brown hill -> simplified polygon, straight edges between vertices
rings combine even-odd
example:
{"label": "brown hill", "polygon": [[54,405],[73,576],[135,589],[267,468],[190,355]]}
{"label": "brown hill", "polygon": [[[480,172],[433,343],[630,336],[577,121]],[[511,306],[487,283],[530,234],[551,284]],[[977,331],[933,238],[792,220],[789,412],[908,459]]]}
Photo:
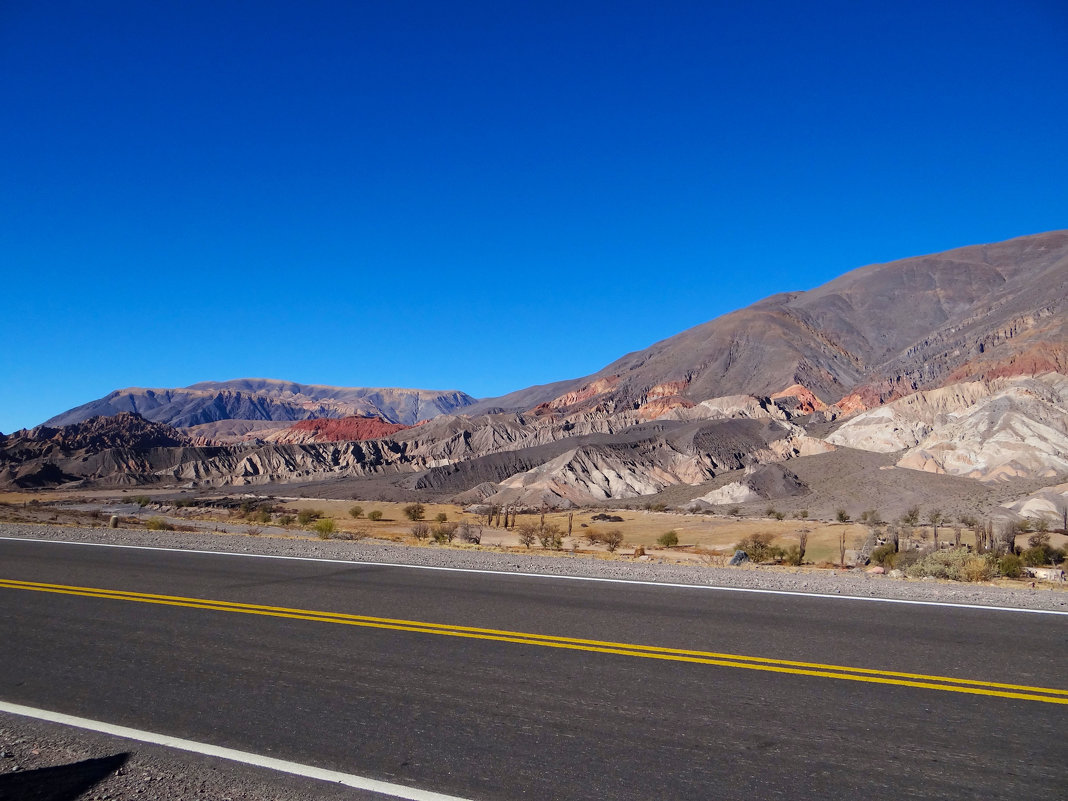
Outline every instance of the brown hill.
{"label": "brown hill", "polygon": [[776,295],[625,356],[586,378],[521,391],[475,404],[469,414],[491,407],[514,408],[516,403],[601,404],[617,409],[647,403],[654,394],[662,407],[666,400],[659,388],[676,386],[679,399],[692,402],[734,394],[772,395],[798,384],[822,403],[833,404],[850,395],[853,408],[868,407],[916,391],[968,379],[1068,370],[1068,230],[1053,232],[859,268],[813,290]]}
{"label": "brown hill", "polygon": [[108,416],[123,412],[136,412],[147,419],[184,428],[230,420],[295,422],[299,420],[359,415],[380,417],[388,421],[410,425],[442,414],[461,410],[475,401],[463,392],[386,388],[340,387],[300,384],[269,379],[238,379],[224,382],[204,382],[183,388],[128,388],[115,391],[102,398],[72,409],[47,421],[45,425],[67,425],[83,421],[95,416]]}

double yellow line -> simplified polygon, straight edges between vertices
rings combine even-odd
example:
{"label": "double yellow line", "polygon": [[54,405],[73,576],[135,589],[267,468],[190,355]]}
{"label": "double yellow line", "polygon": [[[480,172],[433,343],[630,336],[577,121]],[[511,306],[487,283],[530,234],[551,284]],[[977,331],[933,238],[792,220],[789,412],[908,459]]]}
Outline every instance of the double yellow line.
{"label": "double yellow line", "polygon": [[758,657],[734,654],[690,650],[434,623],[203,599],[53,584],[0,579],[0,589],[23,590],[265,616],[511,643],[725,667],[971,694],[1068,705],[1068,690],[992,682],[959,678]]}

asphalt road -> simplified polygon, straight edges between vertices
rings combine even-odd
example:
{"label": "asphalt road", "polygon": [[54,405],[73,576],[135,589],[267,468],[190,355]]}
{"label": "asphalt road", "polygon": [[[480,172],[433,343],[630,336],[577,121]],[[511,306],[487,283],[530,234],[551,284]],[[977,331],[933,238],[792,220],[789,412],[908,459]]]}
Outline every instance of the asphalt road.
{"label": "asphalt road", "polygon": [[[1068,690],[1068,616],[1050,615],[373,566],[5,541],[0,542],[0,579],[27,584],[0,586],[0,701],[37,707],[472,799],[1049,798],[1068,797],[1068,704],[1068,695],[929,680],[925,676]],[[39,583],[141,594],[100,598],[46,591]],[[781,660],[881,671],[864,674],[766,661]],[[204,608],[204,599],[257,607]]]}

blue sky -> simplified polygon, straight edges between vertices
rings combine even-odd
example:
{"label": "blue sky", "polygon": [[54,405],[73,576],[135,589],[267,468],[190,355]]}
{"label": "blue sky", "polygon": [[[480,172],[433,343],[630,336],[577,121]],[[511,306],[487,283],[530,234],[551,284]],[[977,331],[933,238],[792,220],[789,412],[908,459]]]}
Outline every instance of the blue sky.
{"label": "blue sky", "polygon": [[166,386],[250,376],[339,385],[455,388],[482,397],[593,372],[617,357],[776,292],[811,288],[860,265],[1068,227],[1068,6],[1059,0],[981,3],[300,2],[63,2],[9,0],[0,4],[0,253],[4,306],[0,431],[8,432],[125,386]]}

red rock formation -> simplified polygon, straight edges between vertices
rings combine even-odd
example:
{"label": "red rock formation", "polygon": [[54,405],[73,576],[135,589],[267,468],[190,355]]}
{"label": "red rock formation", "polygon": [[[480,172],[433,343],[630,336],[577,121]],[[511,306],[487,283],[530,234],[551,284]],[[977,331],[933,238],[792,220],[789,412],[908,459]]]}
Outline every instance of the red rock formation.
{"label": "red rock formation", "polygon": [[323,418],[299,421],[283,431],[269,437],[270,441],[294,444],[316,442],[358,441],[382,438],[411,427],[403,424],[391,423],[378,417],[351,416],[342,418]]}
{"label": "red rock formation", "polygon": [[797,411],[804,414],[825,410],[828,406],[822,401],[810,390],[801,384],[796,383],[781,391],[770,395],[771,399],[776,399],[790,397],[796,398],[798,402]]}
{"label": "red rock formation", "polygon": [[546,404],[552,409],[562,409],[584,401],[606,392],[615,386],[619,381],[619,376],[610,376],[610,377],[596,380],[583,386],[577,390],[562,395]]}

